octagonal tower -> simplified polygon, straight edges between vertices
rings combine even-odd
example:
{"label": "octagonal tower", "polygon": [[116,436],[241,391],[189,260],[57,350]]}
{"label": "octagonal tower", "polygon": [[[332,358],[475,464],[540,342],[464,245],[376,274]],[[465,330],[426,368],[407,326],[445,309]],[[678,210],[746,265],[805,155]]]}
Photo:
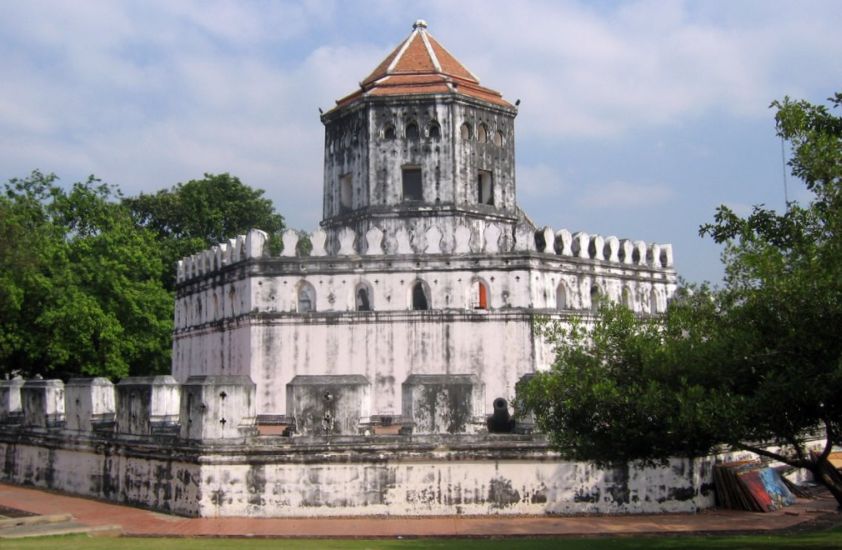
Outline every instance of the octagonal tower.
{"label": "octagonal tower", "polygon": [[428,32],[426,23],[420,19],[414,24],[411,34],[388,55],[360,84],[359,89],[338,101],[335,107],[321,116],[325,129],[323,226],[327,229],[350,226],[362,234],[374,225],[390,233],[402,228],[413,234],[423,234],[433,220],[447,232],[462,224],[479,228],[497,224],[503,235],[512,235],[518,216],[515,192],[514,120],[518,110],[498,92],[487,88]]}

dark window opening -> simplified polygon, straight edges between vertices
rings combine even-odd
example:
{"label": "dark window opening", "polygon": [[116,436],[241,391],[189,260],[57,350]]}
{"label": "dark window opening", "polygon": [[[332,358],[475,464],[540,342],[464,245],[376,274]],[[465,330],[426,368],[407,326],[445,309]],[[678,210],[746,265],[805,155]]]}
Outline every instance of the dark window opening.
{"label": "dark window opening", "polygon": [[362,287],[358,289],[356,295],[356,307],[357,311],[371,311],[368,290]]}
{"label": "dark window opening", "polygon": [[350,174],[340,176],[339,184],[340,200],[340,213],[349,212],[352,208],[352,198],[353,194],[352,189],[352,178]]}
{"label": "dark window opening", "polygon": [[486,143],[488,139],[488,132],[486,124],[480,124],[477,131],[477,141],[480,143]]}
{"label": "dark window opening", "polygon": [[429,304],[423,283],[419,281],[414,286],[412,292],[412,310],[429,310]]}
{"label": "dark window opening", "polygon": [[420,168],[403,168],[402,175],[403,199],[405,201],[423,201],[422,181]]}
{"label": "dark window opening", "polygon": [[389,125],[385,128],[384,133],[384,138],[387,140],[392,140],[396,139],[396,131],[394,126],[393,125]]}
{"label": "dark window opening", "polygon": [[438,123],[433,122],[429,127],[428,135],[430,139],[437,140],[441,138],[441,132],[440,127]]}
{"label": "dark window opening", "polygon": [[562,310],[567,308],[567,291],[566,287],[563,283],[558,286],[556,293],[556,305],[557,309]]}
{"label": "dark window opening", "polygon": [[479,204],[494,205],[493,194],[493,174],[489,171],[480,170],[478,173],[477,184],[477,199]]}
{"label": "dark window opening", "polygon": [[591,289],[590,293],[591,303],[591,311],[597,311],[599,306],[601,295],[600,290],[598,286],[594,285]]}
{"label": "dark window opening", "polygon": [[409,123],[406,127],[405,135],[406,134],[406,139],[415,141],[419,139],[419,130],[417,124],[413,123]]}
{"label": "dark window opening", "polygon": [[298,312],[302,313],[315,311],[315,290],[309,285],[304,285],[299,289],[298,296]]}

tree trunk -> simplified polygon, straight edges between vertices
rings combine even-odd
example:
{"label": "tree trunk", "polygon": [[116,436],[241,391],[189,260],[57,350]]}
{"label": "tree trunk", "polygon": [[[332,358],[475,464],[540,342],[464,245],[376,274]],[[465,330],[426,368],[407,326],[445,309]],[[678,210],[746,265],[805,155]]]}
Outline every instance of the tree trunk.
{"label": "tree trunk", "polygon": [[826,487],[837,500],[838,508],[842,510],[842,475],[826,457],[817,459],[815,468],[812,472],[817,481]]}

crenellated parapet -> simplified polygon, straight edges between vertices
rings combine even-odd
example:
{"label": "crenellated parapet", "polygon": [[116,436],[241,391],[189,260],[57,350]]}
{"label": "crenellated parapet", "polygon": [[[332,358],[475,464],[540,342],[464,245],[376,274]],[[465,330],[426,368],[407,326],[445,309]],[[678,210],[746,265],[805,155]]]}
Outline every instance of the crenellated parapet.
{"label": "crenellated parapet", "polygon": [[177,281],[180,282],[200,277],[219,270],[226,266],[235,264],[251,258],[263,257],[268,236],[264,231],[253,229],[246,235],[241,235],[205,250],[184,258],[177,263]]}
{"label": "crenellated parapet", "polygon": [[[305,257],[349,257],[462,255],[471,254],[486,255],[521,253],[537,253],[653,270],[673,270],[673,253],[671,244],[661,244],[578,232],[572,233],[566,229],[554,230],[548,227],[536,230],[525,224],[516,226],[514,231],[495,223],[471,225],[456,225],[455,229],[435,224],[425,228],[400,228],[390,232],[374,226],[363,231],[348,227],[327,230],[319,229],[309,233],[288,229],[281,236],[282,249],[277,257],[300,260],[304,243],[309,243],[309,251]],[[252,230],[246,235],[242,235],[182,259],[177,265],[177,282],[181,283],[209,275],[229,266],[251,259],[271,257],[267,245],[270,238],[264,231]]]}
{"label": "crenellated parapet", "polygon": [[0,384],[0,429],[16,428],[25,433],[52,433],[70,436],[86,435],[133,440],[162,436],[190,441],[240,440],[254,433],[255,413],[255,385],[248,376],[217,375],[189,377],[182,385],[171,376],[127,377],[115,385],[106,378],[72,378],[66,384],[57,379],[8,380]]}

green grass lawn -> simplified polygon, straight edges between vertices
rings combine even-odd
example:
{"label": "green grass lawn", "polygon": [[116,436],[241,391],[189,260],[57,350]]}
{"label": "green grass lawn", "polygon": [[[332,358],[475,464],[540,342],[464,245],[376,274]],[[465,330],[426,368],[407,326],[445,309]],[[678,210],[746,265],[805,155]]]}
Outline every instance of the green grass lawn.
{"label": "green grass lawn", "polygon": [[150,550],[271,549],[306,550],[337,549],[372,550],[412,549],[471,550],[525,550],[562,549],[566,550],[617,549],[679,549],[683,550],[712,549],[842,549],[842,526],[830,530],[774,535],[622,537],[608,538],[549,538],[533,539],[519,538],[497,539],[382,539],[372,540],[300,539],[190,538],[91,538],[84,536],[45,537],[33,539],[0,540],[0,550],[26,549],[60,550],[81,549]]}

